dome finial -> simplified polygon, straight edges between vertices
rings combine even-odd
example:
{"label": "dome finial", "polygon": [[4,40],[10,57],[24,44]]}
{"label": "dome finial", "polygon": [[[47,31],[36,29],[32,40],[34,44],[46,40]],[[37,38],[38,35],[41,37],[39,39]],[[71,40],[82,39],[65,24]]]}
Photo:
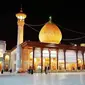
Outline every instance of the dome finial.
{"label": "dome finial", "polygon": [[23,12],[22,7],[22,3],[21,5],[20,12]]}
{"label": "dome finial", "polygon": [[49,16],[49,21],[51,24],[52,20],[52,16]]}

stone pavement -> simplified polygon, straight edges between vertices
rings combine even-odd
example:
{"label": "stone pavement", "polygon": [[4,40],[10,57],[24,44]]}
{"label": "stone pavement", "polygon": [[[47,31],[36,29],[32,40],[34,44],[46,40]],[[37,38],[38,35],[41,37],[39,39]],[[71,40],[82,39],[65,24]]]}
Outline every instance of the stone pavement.
{"label": "stone pavement", "polygon": [[0,74],[0,85],[85,85],[85,73],[83,72],[81,72],[77,73],[79,72],[69,73],[65,72],[67,73],[50,73],[46,74],[42,73],[43,74],[39,73],[34,73],[33,75],[25,73],[20,74],[12,73],[13,74],[8,73]]}

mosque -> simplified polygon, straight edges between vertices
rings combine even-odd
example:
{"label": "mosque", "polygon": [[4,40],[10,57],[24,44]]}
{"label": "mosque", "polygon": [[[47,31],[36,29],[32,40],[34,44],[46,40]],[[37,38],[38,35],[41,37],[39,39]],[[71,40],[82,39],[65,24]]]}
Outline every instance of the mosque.
{"label": "mosque", "polygon": [[42,27],[39,33],[39,38],[40,42],[28,41],[23,42],[24,30],[25,19],[27,16],[24,12],[23,14],[22,8],[19,13],[16,14],[17,20],[18,31],[17,38],[17,45],[10,50],[8,51],[6,51],[6,42],[4,41],[0,41],[0,72],[3,68],[4,71],[9,71],[7,70],[12,69],[14,73],[15,72],[26,72],[29,67],[32,66],[34,70],[34,72],[40,72],[40,73],[44,72],[44,70],[45,66],[49,66],[51,72],[68,71],[84,71],[85,67],[85,45],[83,44],[80,46],[69,45],[61,44],[60,43],[62,39],[62,34],[60,30],[56,24],[52,22],[51,16],[50,18],[49,16],[49,21]]}

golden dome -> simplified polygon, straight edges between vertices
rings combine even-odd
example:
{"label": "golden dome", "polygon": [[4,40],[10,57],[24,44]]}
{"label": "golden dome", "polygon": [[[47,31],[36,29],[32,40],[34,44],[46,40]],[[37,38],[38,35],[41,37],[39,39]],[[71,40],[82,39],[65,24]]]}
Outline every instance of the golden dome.
{"label": "golden dome", "polygon": [[42,28],[39,33],[39,38],[40,42],[51,43],[59,44],[62,38],[62,34],[59,28],[58,29],[58,25],[57,27],[54,23],[51,22],[51,17],[48,18],[50,18],[49,22],[46,23]]}

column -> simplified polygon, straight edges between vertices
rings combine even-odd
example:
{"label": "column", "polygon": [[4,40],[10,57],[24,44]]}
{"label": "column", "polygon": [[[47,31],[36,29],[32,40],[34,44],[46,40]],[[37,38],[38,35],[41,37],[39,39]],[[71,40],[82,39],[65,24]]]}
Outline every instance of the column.
{"label": "column", "polygon": [[27,14],[23,13],[22,7],[20,11],[20,12],[16,14],[17,20],[18,29],[17,36],[17,43],[16,56],[16,71],[18,71],[21,66],[21,49],[20,44],[23,43],[23,38],[24,26],[25,22],[24,21],[26,17],[26,15]]}
{"label": "column", "polygon": [[58,69],[58,48],[57,50],[57,71]]}
{"label": "column", "polygon": [[84,51],[82,51],[82,55],[83,63],[82,69],[84,70]]}
{"label": "column", "polygon": [[49,65],[51,71],[51,54],[50,49],[48,49],[49,53]]}
{"label": "column", "polygon": [[34,60],[35,56],[34,58],[35,51],[35,47],[33,47],[33,61],[32,65],[33,69],[35,68],[34,65]]}
{"label": "column", "polygon": [[76,71],[78,68],[78,50],[76,50]]}
{"label": "column", "polygon": [[5,55],[7,54],[4,54],[3,57],[3,70],[5,70]]}
{"label": "column", "polygon": [[11,57],[8,53],[9,57],[9,69],[11,69],[10,65]]}
{"label": "column", "polygon": [[64,68],[66,71],[66,50],[64,48]]}
{"label": "column", "polygon": [[19,70],[21,67],[21,45],[17,45],[16,52],[16,71],[20,71]]}
{"label": "column", "polygon": [[41,47],[41,74],[43,71],[43,49]]}

